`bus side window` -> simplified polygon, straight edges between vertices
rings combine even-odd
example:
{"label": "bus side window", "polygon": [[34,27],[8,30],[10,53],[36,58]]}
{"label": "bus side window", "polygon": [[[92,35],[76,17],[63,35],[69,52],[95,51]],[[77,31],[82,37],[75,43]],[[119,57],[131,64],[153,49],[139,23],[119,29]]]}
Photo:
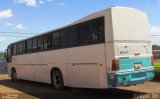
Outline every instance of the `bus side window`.
{"label": "bus side window", "polygon": [[16,53],[18,56],[19,52],[19,46],[17,42],[16,47]]}
{"label": "bus side window", "polygon": [[16,48],[16,44],[14,44],[13,47],[13,55],[16,55],[16,51],[17,53]]}
{"label": "bus side window", "polygon": [[43,39],[44,41],[43,42],[44,50],[47,50],[47,45],[48,47],[47,40],[47,36],[44,36]]}
{"label": "bus side window", "polygon": [[27,43],[27,52],[31,52],[32,50],[32,40],[28,40]]}
{"label": "bus side window", "polygon": [[69,27],[68,35],[70,36],[68,38],[69,42],[69,46],[71,47],[79,45],[78,44],[78,26],[76,25]]}
{"label": "bus side window", "polygon": [[104,41],[104,18],[97,18],[99,19],[92,20],[90,23],[90,30],[92,39],[92,43],[99,43],[103,41]]}
{"label": "bus side window", "polygon": [[81,23],[79,26],[79,44],[81,45],[85,45],[90,43],[90,37],[89,26],[89,22],[84,22],[86,23]]}
{"label": "bus side window", "polygon": [[52,48],[55,48],[56,49],[60,47],[60,33],[58,32],[54,33],[52,35]]}
{"label": "bus side window", "polygon": [[22,42],[20,42],[18,47],[19,49],[19,54],[22,54]]}
{"label": "bus side window", "polygon": [[37,39],[35,39],[37,38],[33,39],[33,50],[36,50],[37,48]]}
{"label": "bus side window", "polygon": [[44,42],[43,40],[44,44],[43,47],[44,45],[44,50],[46,50],[50,48],[51,44],[50,34],[49,36],[48,34],[44,36]]}
{"label": "bus side window", "polygon": [[98,31],[97,29],[98,33],[97,36],[98,34],[98,40],[99,42],[103,42],[105,39],[104,35],[105,37],[104,33],[105,35],[104,30],[105,32],[104,25],[104,16],[103,18],[99,18],[97,21],[98,27],[97,26]]}
{"label": "bus side window", "polygon": [[61,47],[63,48],[68,47],[68,30],[67,29],[63,29],[60,34],[61,34],[61,38],[60,36],[61,40]]}
{"label": "bus side window", "polygon": [[12,57],[12,45],[10,45],[5,52],[5,57],[7,62],[10,63],[11,63]]}
{"label": "bus side window", "polygon": [[25,42],[26,41],[22,42],[22,53],[25,53],[26,51],[26,46]]}
{"label": "bus side window", "polygon": [[39,50],[43,50],[43,39],[44,38],[40,37],[38,39],[38,44],[37,49]]}
{"label": "bus side window", "polygon": [[91,21],[90,26],[90,30],[92,39],[92,43],[94,43],[98,41],[98,31],[97,27],[98,27],[97,23],[94,19],[94,21]]}

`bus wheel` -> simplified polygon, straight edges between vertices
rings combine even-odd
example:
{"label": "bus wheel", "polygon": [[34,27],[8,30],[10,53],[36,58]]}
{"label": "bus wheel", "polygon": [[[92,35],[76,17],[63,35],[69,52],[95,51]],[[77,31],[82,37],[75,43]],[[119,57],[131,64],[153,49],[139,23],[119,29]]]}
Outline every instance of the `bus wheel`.
{"label": "bus wheel", "polygon": [[64,86],[63,78],[62,74],[60,70],[55,70],[54,72],[53,70],[52,79],[52,84],[55,89],[60,90],[64,90],[65,87]]}
{"label": "bus wheel", "polygon": [[17,79],[17,74],[15,69],[13,69],[15,68],[11,69],[11,79],[14,81],[18,80]]}

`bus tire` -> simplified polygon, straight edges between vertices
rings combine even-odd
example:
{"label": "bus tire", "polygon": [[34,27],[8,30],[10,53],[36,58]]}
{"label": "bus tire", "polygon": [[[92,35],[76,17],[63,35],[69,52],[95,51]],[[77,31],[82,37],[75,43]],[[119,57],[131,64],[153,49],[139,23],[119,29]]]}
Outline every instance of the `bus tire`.
{"label": "bus tire", "polygon": [[55,89],[60,91],[65,89],[63,78],[62,74],[60,70],[54,70],[52,74],[52,85]]}
{"label": "bus tire", "polygon": [[11,71],[11,80],[13,81],[17,81],[17,73],[15,68],[12,68]]}

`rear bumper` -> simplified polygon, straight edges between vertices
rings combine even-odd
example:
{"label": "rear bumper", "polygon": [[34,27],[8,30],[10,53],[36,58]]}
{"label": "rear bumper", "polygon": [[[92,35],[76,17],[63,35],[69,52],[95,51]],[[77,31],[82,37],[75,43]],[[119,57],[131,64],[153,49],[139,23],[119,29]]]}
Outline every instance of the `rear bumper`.
{"label": "rear bumper", "polygon": [[128,72],[120,72],[107,74],[108,82],[108,86],[109,88],[121,86],[135,85],[136,84],[143,83],[143,82],[152,80],[154,76],[154,70],[152,67],[151,69],[141,70],[134,71]]}

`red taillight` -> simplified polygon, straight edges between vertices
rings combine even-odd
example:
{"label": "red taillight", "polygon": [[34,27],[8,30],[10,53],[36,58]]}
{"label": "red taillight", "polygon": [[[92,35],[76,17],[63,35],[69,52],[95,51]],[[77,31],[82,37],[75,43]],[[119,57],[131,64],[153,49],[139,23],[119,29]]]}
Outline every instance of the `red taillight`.
{"label": "red taillight", "polygon": [[154,59],[153,55],[151,58],[152,67],[153,65]]}
{"label": "red taillight", "polygon": [[115,71],[119,70],[119,60],[117,59],[113,59],[112,64],[112,70]]}

